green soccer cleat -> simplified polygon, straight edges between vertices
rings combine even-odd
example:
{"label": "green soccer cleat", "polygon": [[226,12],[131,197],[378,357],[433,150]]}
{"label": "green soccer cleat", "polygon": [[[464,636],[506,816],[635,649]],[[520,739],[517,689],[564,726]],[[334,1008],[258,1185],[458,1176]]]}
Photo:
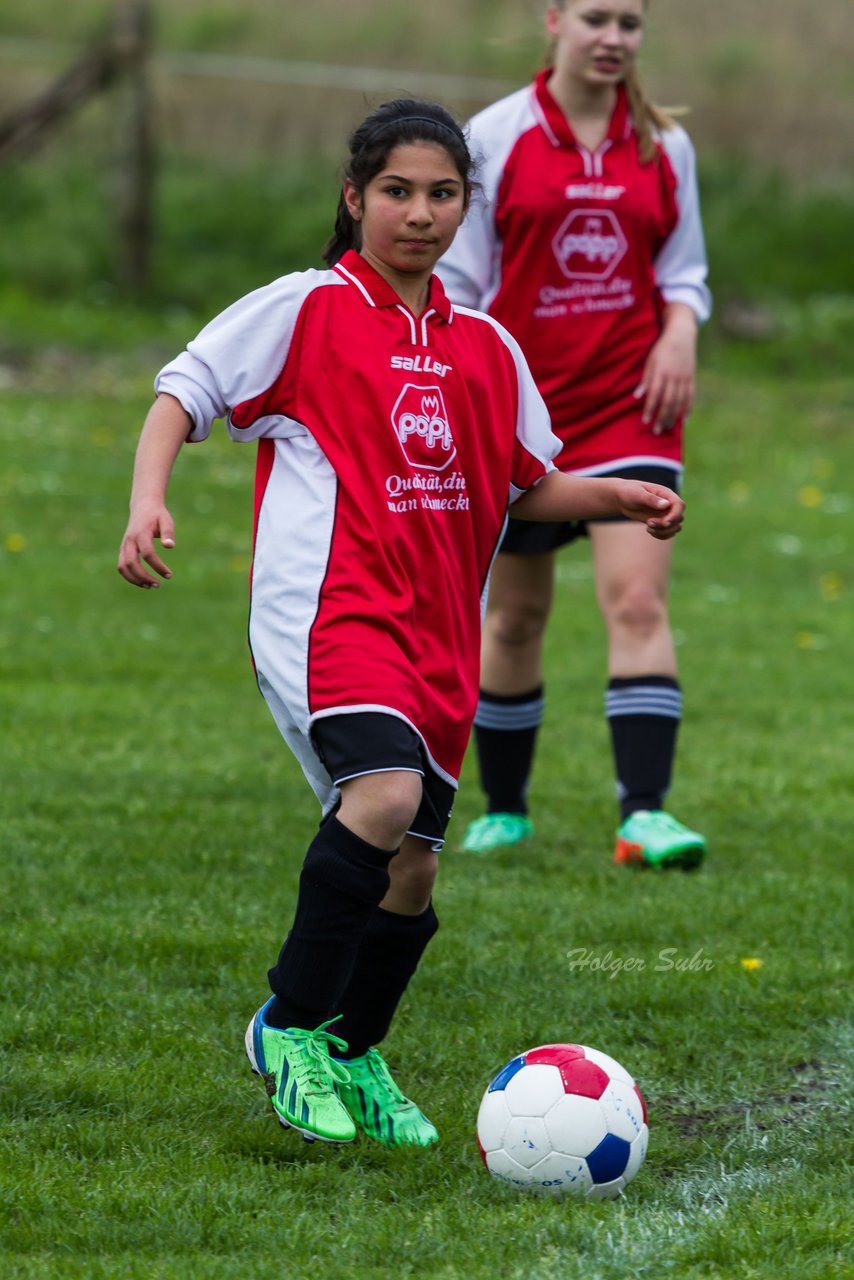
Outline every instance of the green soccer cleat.
{"label": "green soccer cleat", "polygon": [[460,847],[461,851],[482,854],[519,843],[531,836],[534,830],[532,822],[526,815],[515,813],[489,813],[475,820],[469,826]]}
{"label": "green soccer cleat", "polygon": [[701,864],[706,851],[706,842],[703,836],[683,825],[664,810],[640,810],[628,815],[618,830],[614,861],[623,865],[639,864],[655,867],[680,867],[691,870]]}
{"label": "green soccer cleat", "polygon": [[336,1086],[339,1096],[365,1133],[386,1146],[429,1145],[438,1141],[438,1131],[417,1106],[402,1094],[380,1052],[372,1047],[364,1056],[346,1062],[349,1078]]}
{"label": "green soccer cleat", "polygon": [[262,1076],[275,1113],[282,1126],[295,1128],[309,1141],[320,1140],[339,1143],[352,1141],[356,1135],[355,1123],[335,1090],[348,1079],[347,1067],[331,1056],[330,1049],[346,1050],[346,1042],[326,1030],[334,1018],[311,1031],[294,1028],[283,1030],[268,1025],[263,1018],[272,1000],[256,1012],[246,1031],[245,1048],[252,1070]]}

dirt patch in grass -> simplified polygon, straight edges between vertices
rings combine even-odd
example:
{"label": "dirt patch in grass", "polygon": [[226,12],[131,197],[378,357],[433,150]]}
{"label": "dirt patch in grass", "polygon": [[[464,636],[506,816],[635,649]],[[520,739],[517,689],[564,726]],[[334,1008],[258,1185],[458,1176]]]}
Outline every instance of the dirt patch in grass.
{"label": "dirt patch in grass", "polygon": [[838,1068],[834,1065],[816,1058],[791,1065],[788,1070],[793,1079],[792,1085],[778,1089],[762,1097],[698,1108],[677,1095],[663,1097],[654,1103],[655,1114],[661,1120],[673,1125],[681,1136],[689,1139],[742,1127],[748,1122],[757,1130],[765,1131],[783,1124],[794,1124],[802,1119],[806,1111],[827,1099],[836,1079]]}

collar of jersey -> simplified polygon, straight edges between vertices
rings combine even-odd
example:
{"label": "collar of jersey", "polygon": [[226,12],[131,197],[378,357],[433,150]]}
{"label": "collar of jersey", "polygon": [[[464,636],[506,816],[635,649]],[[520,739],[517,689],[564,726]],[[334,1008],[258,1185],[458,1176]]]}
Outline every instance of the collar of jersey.
{"label": "collar of jersey", "polygon": [[[400,307],[409,310],[391,285],[355,250],[348,250],[333,269],[355,289],[369,306],[382,307]],[[436,275],[430,277],[427,310],[431,309],[446,322],[450,322],[453,309],[440,281]]]}
{"label": "collar of jersey", "polygon": [[[563,111],[547,87],[547,82],[554,68],[549,67],[540,72],[534,80],[533,91],[545,131],[555,146],[580,146]],[[623,84],[618,84],[617,89],[617,101],[610,120],[606,138],[611,142],[623,141],[631,130],[631,119],[629,111],[627,93]]]}

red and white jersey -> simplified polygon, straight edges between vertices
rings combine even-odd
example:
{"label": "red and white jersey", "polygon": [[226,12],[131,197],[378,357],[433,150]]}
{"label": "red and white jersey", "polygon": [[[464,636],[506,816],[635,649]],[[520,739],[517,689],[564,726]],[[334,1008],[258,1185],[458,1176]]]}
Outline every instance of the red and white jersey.
{"label": "red and white jersey", "polygon": [[559,443],[551,432],[547,410],[515,341],[491,318],[450,304],[437,277],[431,280],[428,308],[417,319],[383,278],[353,251],[334,268],[288,275],[240,300],[211,322],[156,378],[156,390],[176,396],[195,423],[189,440],[206,438],[214,419],[225,416],[233,439],[259,442],[249,639],[259,683],[283,732],[310,775],[303,746],[314,718],[344,712],[385,711],[403,718],[420,734],[433,768],[455,785],[470,730],[478,692],[481,600],[510,504],[550,471]]}
{"label": "red and white jersey", "polygon": [[564,444],[556,463],[563,471],[596,474],[623,462],[681,467],[681,428],[656,436],[642,421],[642,402],[634,397],[651,346],[659,335],[663,302],[685,302],[702,322],[711,312],[693,149],[686,132],[676,126],[658,134],[659,162],[641,164],[624,88],[620,88],[606,138],[594,152],[578,143],[564,114],[546,86],[547,70],[532,84],[475,115],[470,126],[472,149],[481,166],[481,189],[457,237],[437,268],[452,301],[488,311],[516,336],[551,413],[553,429]]}

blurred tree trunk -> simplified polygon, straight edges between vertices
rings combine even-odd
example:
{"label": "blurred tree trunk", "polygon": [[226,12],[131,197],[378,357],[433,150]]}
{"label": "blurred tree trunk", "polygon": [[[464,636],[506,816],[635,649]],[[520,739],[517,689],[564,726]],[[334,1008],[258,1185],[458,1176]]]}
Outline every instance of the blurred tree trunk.
{"label": "blurred tree trunk", "polygon": [[121,0],[117,12],[114,39],[124,72],[118,91],[120,96],[117,127],[119,152],[117,166],[118,275],[121,285],[133,295],[143,294],[148,281],[152,246],[155,161],[149,69],[152,39],[152,17],[150,0]]}

